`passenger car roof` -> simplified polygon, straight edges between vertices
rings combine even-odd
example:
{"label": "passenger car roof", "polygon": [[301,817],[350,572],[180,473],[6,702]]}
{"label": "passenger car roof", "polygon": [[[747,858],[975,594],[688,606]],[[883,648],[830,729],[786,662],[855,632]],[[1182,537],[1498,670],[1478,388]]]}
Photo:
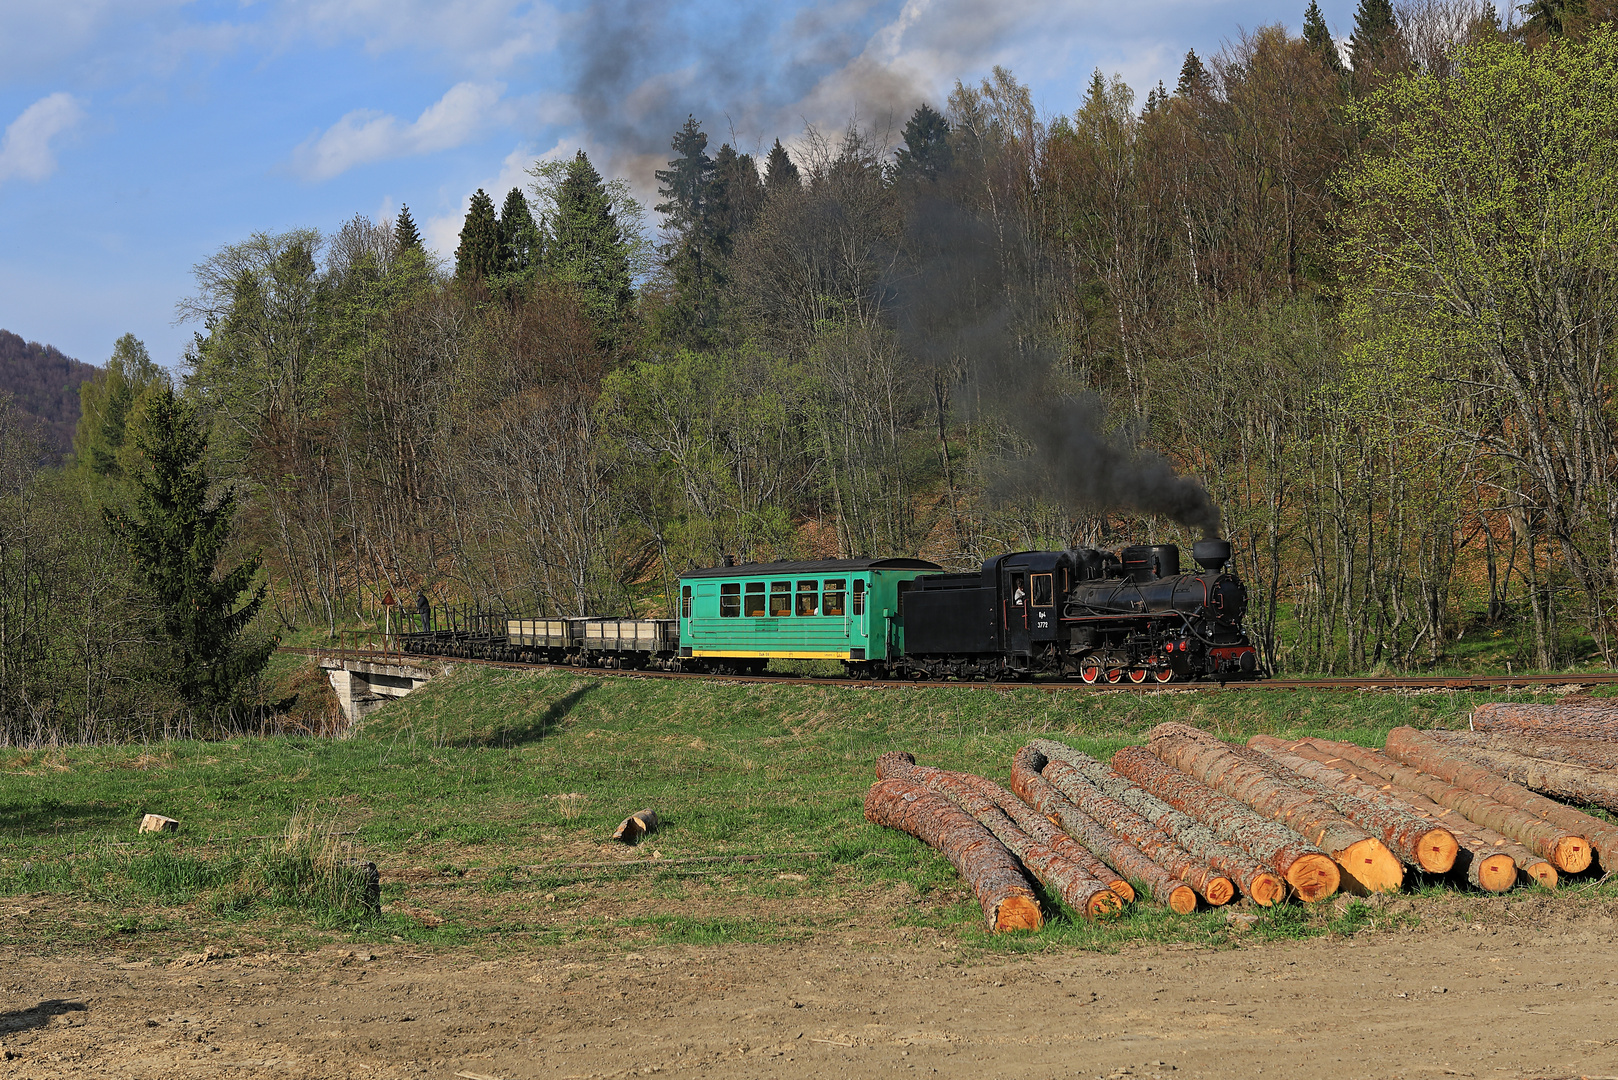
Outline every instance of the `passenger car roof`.
{"label": "passenger car roof", "polygon": [[848,573],[867,570],[909,569],[927,571],[940,571],[944,568],[929,561],[911,558],[859,559],[844,559],[741,564],[688,570],[679,575],[680,580],[697,579],[806,575],[822,575],[828,573]]}

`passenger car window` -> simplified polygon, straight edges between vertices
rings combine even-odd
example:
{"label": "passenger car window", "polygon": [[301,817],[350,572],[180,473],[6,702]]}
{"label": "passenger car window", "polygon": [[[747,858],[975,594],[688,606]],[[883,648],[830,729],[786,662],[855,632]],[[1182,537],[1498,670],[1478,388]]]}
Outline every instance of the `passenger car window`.
{"label": "passenger car window", "polygon": [[805,581],[799,580],[797,584],[796,605],[796,616],[814,616],[819,614],[819,582],[814,580]]}
{"label": "passenger car window", "polygon": [[765,585],[761,582],[751,582],[746,584],[744,600],[744,615],[750,617],[763,616],[765,612]]}
{"label": "passenger car window", "polygon": [[740,598],[741,583],[730,583],[721,585],[720,606],[720,617],[738,617],[741,611]]}
{"label": "passenger car window", "polygon": [[863,614],[865,610],[865,582],[861,580],[854,580],[853,587],[852,614],[857,616]]}
{"label": "passenger car window", "polygon": [[779,617],[790,616],[792,612],[792,583],[787,581],[770,582],[770,597],[769,614],[773,617]]}
{"label": "passenger car window", "polygon": [[692,587],[688,585],[682,588],[681,613],[682,617],[687,618],[691,617],[692,603]]}
{"label": "passenger car window", "polygon": [[823,613],[828,616],[841,617],[845,615],[845,599],[846,579],[829,579],[824,582],[823,603]]}

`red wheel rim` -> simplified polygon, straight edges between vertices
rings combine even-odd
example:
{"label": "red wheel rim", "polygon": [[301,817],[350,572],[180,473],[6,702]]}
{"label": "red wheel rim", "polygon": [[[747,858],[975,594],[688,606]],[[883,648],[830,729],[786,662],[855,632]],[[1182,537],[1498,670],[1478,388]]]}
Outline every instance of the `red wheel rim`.
{"label": "red wheel rim", "polygon": [[1174,677],[1174,672],[1170,669],[1165,668],[1154,671],[1154,677],[1158,683],[1169,683]]}
{"label": "red wheel rim", "polygon": [[1129,677],[1132,683],[1138,684],[1143,683],[1146,679],[1148,674],[1146,670],[1137,668],[1129,671]]}
{"label": "red wheel rim", "polygon": [[1081,668],[1081,677],[1086,684],[1093,684],[1099,681],[1101,677],[1101,670],[1097,667],[1092,665]]}
{"label": "red wheel rim", "polygon": [[1124,673],[1122,669],[1115,668],[1107,670],[1105,676],[1108,683],[1117,683],[1122,680]]}

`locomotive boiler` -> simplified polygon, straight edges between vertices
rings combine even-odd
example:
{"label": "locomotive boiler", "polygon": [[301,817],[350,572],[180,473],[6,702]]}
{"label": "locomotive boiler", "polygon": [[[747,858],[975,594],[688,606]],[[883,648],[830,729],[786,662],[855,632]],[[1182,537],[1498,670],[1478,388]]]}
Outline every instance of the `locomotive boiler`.
{"label": "locomotive boiler", "polygon": [[1179,550],[1175,545],[1132,545],[1115,554],[1091,549],[1018,552],[992,558],[977,572],[918,576],[900,596],[898,616],[903,625],[904,653],[888,663],[892,675],[915,678],[993,678],[1042,674],[1082,678],[1086,682],[1252,679],[1259,675],[1257,654],[1242,628],[1247,602],[1245,585],[1226,569],[1232,555],[1229,542],[1203,539],[1192,546],[1199,573],[1180,573]]}

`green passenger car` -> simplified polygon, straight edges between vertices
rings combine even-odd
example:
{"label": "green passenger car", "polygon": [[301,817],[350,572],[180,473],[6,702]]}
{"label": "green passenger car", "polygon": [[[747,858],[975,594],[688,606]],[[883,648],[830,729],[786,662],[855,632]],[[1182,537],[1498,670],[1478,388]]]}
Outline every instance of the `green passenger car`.
{"label": "green passenger car", "polygon": [[855,671],[884,671],[888,659],[903,652],[902,597],[917,576],[942,570],[938,565],[916,558],[828,560],[735,565],[688,571],[680,576],[679,653],[687,668],[725,672],[761,671],[771,659],[803,658],[844,660]]}

